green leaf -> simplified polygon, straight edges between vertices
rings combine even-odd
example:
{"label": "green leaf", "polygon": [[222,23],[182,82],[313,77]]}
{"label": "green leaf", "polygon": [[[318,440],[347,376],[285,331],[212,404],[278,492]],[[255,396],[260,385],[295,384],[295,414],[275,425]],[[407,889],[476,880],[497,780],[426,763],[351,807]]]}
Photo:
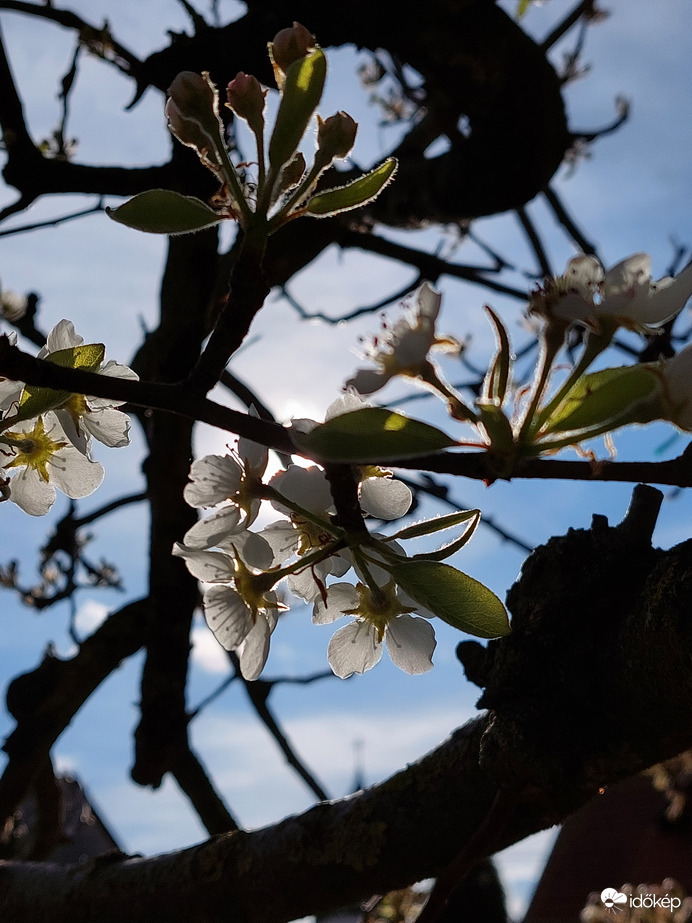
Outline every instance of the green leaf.
{"label": "green leaf", "polygon": [[[641,402],[652,394],[657,388],[657,376],[641,364],[607,369],[586,375],[579,379],[567,397],[542,428],[542,435],[590,429],[602,426],[612,420],[615,427],[617,420],[625,417]],[[629,418],[621,422],[629,422]]]}
{"label": "green leaf", "polygon": [[507,330],[499,317],[487,304],[485,308],[495,329],[497,344],[497,351],[483,383],[483,395],[486,400],[501,406],[505,399],[509,378],[509,373],[511,362],[511,350]]}
{"label": "green leaf", "polygon": [[102,363],[105,356],[105,344],[95,343],[97,344],[84,344],[52,352],[46,357],[46,361],[65,368],[81,369],[87,371],[97,371]]}
{"label": "green leaf", "polygon": [[448,529],[469,521],[475,518],[480,519],[480,513],[478,509],[463,511],[440,516],[417,523],[400,530],[387,538],[399,541],[419,537]]}
{"label": "green leaf", "polygon": [[444,563],[409,559],[385,565],[399,586],[416,601],[456,629],[483,638],[494,638],[506,635],[511,631],[505,606],[492,591],[473,578]]}
{"label": "green leaf", "polygon": [[497,453],[511,455],[514,444],[514,435],[510,420],[498,405],[493,402],[478,400],[476,405],[482,425],[490,439],[492,448]]}
{"label": "green leaf", "polygon": [[396,158],[391,157],[368,173],[341,187],[335,187],[316,194],[308,201],[306,213],[316,217],[326,217],[357,208],[375,199],[395,175],[398,165]]}
{"label": "green leaf", "polygon": [[222,216],[210,208],[198,198],[183,195],[170,190],[154,189],[139,194],[116,208],[107,208],[106,212],[113,220],[132,228],[151,233],[174,235],[194,232],[214,226],[224,220]]}
{"label": "green leaf", "polygon": [[[13,421],[30,419],[48,411],[62,406],[70,397],[73,392],[29,385],[25,385],[20,401],[18,413],[13,417]],[[64,368],[71,368],[97,372],[105,356],[105,346],[101,344],[84,344],[56,351],[45,357],[46,361]]]}
{"label": "green leaf", "polygon": [[328,462],[371,464],[399,458],[415,456],[439,451],[457,444],[450,436],[427,424],[386,409],[373,407],[361,409],[337,416],[323,424],[318,424],[307,434],[293,428],[289,429],[290,436],[297,448]]}
{"label": "green leaf", "polygon": [[519,18],[523,17],[529,8],[532,0],[519,0],[516,16]]}
{"label": "green leaf", "polygon": [[326,78],[327,65],[325,56],[321,49],[316,48],[308,55],[293,62],[287,70],[280,103],[270,141],[268,154],[270,166],[278,173],[293,157],[321,98]]}

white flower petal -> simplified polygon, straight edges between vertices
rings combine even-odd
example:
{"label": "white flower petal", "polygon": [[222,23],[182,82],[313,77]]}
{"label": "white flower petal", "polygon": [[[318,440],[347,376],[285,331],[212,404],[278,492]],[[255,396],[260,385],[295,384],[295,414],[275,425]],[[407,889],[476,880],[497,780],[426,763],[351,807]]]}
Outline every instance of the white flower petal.
{"label": "white flower petal", "polygon": [[314,624],[329,624],[344,616],[346,610],[355,609],[359,603],[359,598],[355,587],[348,583],[338,583],[329,585],[326,604],[321,597],[315,601],[312,620]]}
{"label": "white flower petal", "polygon": [[246,473],[249,476],[259,479],[263,476],[268,462],[268,451],[266,447],[247,439],[241,437],[238,442],[238,452],[243,461]]}
{"label": "white flower petal", "polygon": [[47,465],[50,481],[71,499],[79,499],[87,496],[94,492],[102,483],[105,472],[102,465],[86,457],[76,448],[70,444],[55,452],[49,460]]}
{"label": "white flower petal", "polygon": [[213,583],[229,583],[235,578],[235,569],[233,560],[230,555],[220,552],[196,550],[191,550],[177,542],[173,548],[173,555],[182,557],[190,573],[202,582]]}
{"label": "white flower petal", "polygon": [[81,428],[77,428],[71,414],[65,408],[57,408],[53,412],[58,419],[65,435],[75,448],[84,455],[88,457],[91,447],[91,441],[87,432]]}
{"label": "white flower petal", "polygon": [[238,649],[239,662],[242,676],[247,680],[252,681],[257,679],[265,666],[269,651],[271,631],[270,624],[261,614],[256,617],[255,623]]}
{"label": "white flower petal", "polygon": [[89,410],[81,417],[81,422],[85,430],[98,441],[109,447],[123,447],[129,444],[130,419],[127,414],[116,409],[105,407],[101,409]]}
{"label": "white flower petal", "polygon": [[237,529],[240,518],[240,512],[238,508],[230,504],[216,511],[206,518],[199,521],[189,529],[184,538],[185,544],[192,548],[210,548],[219,544],[234,533]]}
{"label": "white flower petal", "polygon": [[274,564],[274,553],[270,545],[263,537],[261,533],[255,533],[248,530],[242,530],[225,538],[219,543],[221,547],[230,549],[240,557],[244,563],[259,570],[266,570]]}
{"label": "white flower petal", "polygon": [[70,321],[63,319],[48,334],[45,347],[44,346],[38,355],[42,358],[46,355],[60,350],[72,348],[84,344],[83,338],[76,333],[74,326]]}
{"label": "white flower petal", "polygon": [[0,410],[5,411],[14,403],[19,401],[24,387],[22,383],[15,382],[8,379],[0,378]]}
{"label": "white flower petal", "polygon": [[361,505],[366,512],[375,517],[387,521],[396,519],[406,514],[412,504],[412,494],[409,488],[400,481],[389,477],[371,477],[364,480],[360,487],[360,497]]}
{"label": "white flower petal", "polygon": [[235,649],[247,637],[253,626],[251,612],[236,591],[226,586],[214,585],[205,592],[203,604],[205,618],[210,628],[221,645],[227,650]]}
{"label": "white flower petal", "polygon": [[393,663],[408,674],[415,675],[429,671],[433,667],[432,655],[436,646],[434,630],[429,622],[406,614],[402,614],[388,623],[385,632],[385,638],[388,652]]}
{"label": "white flower petal", "polygon": [[189,505],[197,508],[212,507],[234,496],[240,486],[243,472],[237,461],[230,456],[208,455],[193,462],[190,471],[190,481],[184,489],[184,498]]}
{"label": "white flower petal", "polygon": [[282,563],[288,558],[295,554],[299,545],[299,535],[292,523],[286,520],[280,520],[268,525],[259,533],[272,548],[274,555],[274,559],[276,563]]}
{"label": "white flower petal", "polygon": [[344,392],[335,400],[328,407],[325,414],[325,422],[343,414],[372,406],[353,393],[349,392]]}
{"label": "white flower petal", "polygon": [[[314,514],[319,515],[332,510],[333,502],[328,482],[323,471],[315,466],[307,468],[291,464],[288,469],[279,472],[271,478],[270,485],[288,499]],[[289,515],[291,511],[279,501],[271,500],[272,506],[280,512]]]}
{"label": "white flower petal", "polygon": [[[290,575],[287,580],[288,587],[291,593],[303,600],[307,603],[311,603],[320,598],[325,588],[324,580],[320,571],[325,569],[318,567],[307,568],[301,572]],[[329,573],[329,568],[327,567],[327,573]]]}
{"label": "white flower petal", "polygon": [[599,260],[591,255],[581,255],[571,259],[566,266],[565,277],[570,289],[574,290],[584,298],[591,301],[598,286],[604,279],[604,270]]}
{"label": "white flower petal", "polygon": [[292,593],[309,603],[315,602],[318,598],[322,598],[328,575],[341,576],[349,570],[351,565],[339,556],[335,555],[328,558],[321,562],[298,573],[288,576],[288,586]]}
{"label": "white flower petal", "polygon": [[376,630],[369,622],[357,620],[339,629],[331,639],[328,649],[328,659],[334,673],[341,678],[346,678],[354,673],[362,673],[372,668],[380,659],[382,655],[382,644],[378,642]]}
{"label": "white flower petal", "polygon": [[438,316],[441,304],[441,293],[433,288],[428,282],[424,282],[417,291],[417,303],[419,311],[419,315],[434,324]]}
{"label": "white flower petal", "polygon": [[10,499],[23,510],[30,515],[35,516],[45,515],[53,505],[56,495],[55,490],[50,484],[45,482],[35,469],[25,468],[12,476],[10,487]]}

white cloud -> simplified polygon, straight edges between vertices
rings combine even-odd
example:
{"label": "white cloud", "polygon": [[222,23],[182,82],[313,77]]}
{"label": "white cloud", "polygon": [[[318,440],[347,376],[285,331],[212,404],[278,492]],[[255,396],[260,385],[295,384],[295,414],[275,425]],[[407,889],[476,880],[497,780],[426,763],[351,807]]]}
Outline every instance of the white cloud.
{"label": "white cloud", "polygon": [[207,674],[228,674],[230,668],[228,656],[206,624],[199,620],[193,627],[191,634],[192,651],[191,656],[192,662]]}

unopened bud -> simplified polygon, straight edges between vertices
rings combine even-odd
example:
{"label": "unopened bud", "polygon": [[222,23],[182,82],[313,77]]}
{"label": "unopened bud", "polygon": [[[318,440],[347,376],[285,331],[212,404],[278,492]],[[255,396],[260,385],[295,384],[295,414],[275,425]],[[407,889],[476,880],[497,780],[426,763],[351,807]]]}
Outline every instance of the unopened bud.
{"label": "unopened bud", "polygon": [[323,120],[318,116],[318,132],[317,136],[318,160],[326,166],[334,159],[343,159],[349,154],[353,147],[355,140],[358,126],[352,117],[343,111],[339,112]]}
{"label": "unopened bud", "polygon": [[287,28],[280,31],[269,45],[269,52],[274,70],[275,78],[280,89],[282,88],[284,75],[293,62],[305,56],[317,46],[315,36],[299,23],[294,22],[292,28]]}
{"label": "unopened bud", "polygon": [[247,121],[253,131],[262,133],[264,121],[263,116],[266,92],[254,76],[239,72],[234,79],[227,86],[227,105],[237,115]]}
{"label": "unopened bud", "polygon": [[168,90],[168,99],[165,110],[171,132],[183,143],[199,150],[213,148],[223,140],[223,127],[218,114],[218,94],[207,73],[200,75],[186,70],[177,76]]}

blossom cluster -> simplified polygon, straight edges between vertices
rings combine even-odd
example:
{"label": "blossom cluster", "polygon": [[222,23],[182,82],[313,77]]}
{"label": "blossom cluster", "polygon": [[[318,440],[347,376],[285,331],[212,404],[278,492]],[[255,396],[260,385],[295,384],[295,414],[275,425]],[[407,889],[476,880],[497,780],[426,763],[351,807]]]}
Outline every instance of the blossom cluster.
{"label": "blossom cluster", "polygon": [[[586,374],[596,358],[607,349],[620,327],[647,335],[657,334],[680,313],[692,294],[692,262],[676,276],[652,280],[650,256],[638,252],[606,270],[595,256],[582,254],[570,260],[563,275],[548,279],[529,296],[527,314],[537,324],[541,347],[533,381],[529,386],[512,381],[513,360],[507,332],[498,316],[488,308],[499,346],[478,393],[469,404],[444,379],[432,356],[433,351],[458,352],[461,344],[450,336],[439,336],[436,329],[442,296],[428,282],[420,286],[398,320],[385,322],[363,351],[372,367],[359,369],[347,384],[361,394],[373,394],[397,376],[412,379],[435,392],[448,404],[451,417],[474,426],[480,440],[463,444],[476,445],[492,453],[498,476],[511,477],[513,466],[524,457],[553,452],[627,425],[665,419],[686,430],[692,430],[692,346],[687,346],[672,358]],[[582,353],[567,374],[555,362],[573,327],[582,329]],[[562,380],[558,388],[551,390],[554,373],[559,367]]]}
{"label": "blossom cluster", "polygon": [[[328,657],[332,669],[340,678],[368,670],[380,660],[384,643],[393,662],[407,673],[418,674],[431,669],[435,640],[429,612],[406,595],[387,572],[387,560],[405,555],[402,547],[393,540],[369,532],[355,544],[335,522],[335,507],[327,477],[320,466],[304,467],[292,464],[265,480],[268,450],[242,437],[228,455],[210,455],[193,462],[184,498],[195,508],[211,508],[211,514],[197,522],[174,548],[174,554],[183,558],[190,572],[205,584],[203,602],[206,621],[223,647],[237,653],[243,677],[254,680],[261,672],[268,656],[270,639],[282,611],[288,608],[282,600],[282,585],[312,608],[314,624],[327,624],[348,615],[352,622],[338,630],[329,644]],[[356,469],[359,482],[359,500],[364,511],[381,520],[394,520],[406,514],[413,500],[410,490],[382,467],[370,466]],[[354,394],[344,394],[328,408],[327,419],[365,406]],[[253,531],[263,499],[282,517]],[[305,430],[316,423],[304,420],[294,423]],[[352,570],[355,574],[355,583],[340,580]]]}
{"label": "blossom cluster", "polygon": [[[32,388],[8,379],[0,379],[0,489],[3,499],[12,501],[28,514],[38,516],[46,514],[55,502],[57,488],[73,500],[88,496],[101,485],[104,475],[103,466],[91,456],[92,441],[96,440],[109,447],[121,447],[129,444],[129,417],[117,408],[122,402],[42,388]],[[130,369],[112,360],[103,362],[104,348],[101,344],[85,344],[70,321],[61,320],[49,334],[37,357],[64,367],[82,368],[110,377],[136,379],[137,375]]]}

